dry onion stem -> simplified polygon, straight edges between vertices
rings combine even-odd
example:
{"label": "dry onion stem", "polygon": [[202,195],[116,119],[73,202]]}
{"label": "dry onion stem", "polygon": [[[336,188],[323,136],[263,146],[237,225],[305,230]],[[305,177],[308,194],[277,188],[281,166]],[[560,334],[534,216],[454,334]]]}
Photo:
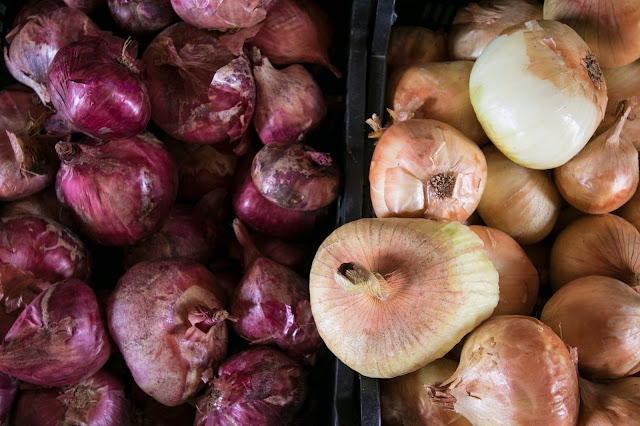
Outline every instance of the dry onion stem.
{"label": "dry onion stem", "polygon": [[[608,68],[601,68],[607,85],[607,90],[608,100],[604,118],[597,131],[599,133],[609,127],[617,119],[621,102],[628,99],[640,99],[640,59],[622,67]],[[640,107],[637,102],[633,106],[626,123],[622,131],[621,136],[630,140],[635,145],[636,149],[640,149]]]}

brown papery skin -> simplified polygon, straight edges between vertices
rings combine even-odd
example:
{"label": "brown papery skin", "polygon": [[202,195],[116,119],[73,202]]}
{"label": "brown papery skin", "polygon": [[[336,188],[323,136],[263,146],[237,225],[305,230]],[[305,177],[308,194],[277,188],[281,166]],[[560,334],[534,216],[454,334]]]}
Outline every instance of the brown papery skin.
{"label": "brown papery skin", "polygon": [[[474,211],[484,190],[487,179],[487,165],[483,154],[476,144],[450,125],[435,120],[419,119],[411,119],[397,122],[387,129],[377,143],[370,166],[369,179],[371,186],[371,199],[376,217],[420,217],[445,220],[465,221]],[[451,182],[440,192],[433,183],[439,176],[444,176]]]}
{"label": "brown papery skin", "polygon": [[626,377],[607,383],[600,383],[592,382],[580,377],[579,382],[581,401],[578,426],[603,426],[640,425],[640,377]]}
{"label": "brown papery skin", "polygon": [[382,424],[390,425],[439,426],[471,426],[471,423],[459,414],[431,403],[426,386],[440,380],[446,379],[454,373],[458,365],[456,361],[445,358],[440,358],[409,374],[395,378],[380,381],[380,389]]}
{"label": "brown papery skin", "polygon": [[[617,118],[619,105],[621,101],[634,98],[640,100],[640,60],[637,60],[625,66],[610,68],[602,68],[603,75],[607,85],[607,90],[608,100],[604,118],[596,132],[596,134],[600,133],[609,127]],[[633,107],[621,132],[621,136],[631,141],[634,145],[636,149],[640,149],[640,106],[636,103]]]}
{"label": "brown papery skin", "polygon": [[624,283],[614,278],[594,275],[575,279],[562,287],[547,302],[541,314],[541,320],[552,328],[569,346],[578,348],[578,366],[581,374],[587,378],[604,379],[613,379],[634,374],[640,371],[640,310],[640,295]]}
{"label": "brown papery skin", "polygon": [[481,146],[487,143],[488,139],[477,118],[470,99],[469,90],[469,78],[473,65],[473,61],[452,61],[448,62],[434,62],[414,65],[397,72],[389,83],[388,102],[396,113],[406,112],[414,114],[413,118],[424,118],[438,120],[450,125]]}
{"label": "brown papery skin", "polygon": [[387,52],[387,71],[390,75],[394,70],[413,65],[431,62],[438,62],[448,60],[447,41],[447,34],[443,31],[434,31],[425,27],[415,26],[394,26],[392,27]]}
{"label": "brown papery skin", "polygon": [[591,215],[578,219],[566,228],[556,237],[551,250],[550,270],[551,286],[554,292],[567,283],[577,278],[592,275],[600,275],[615,278],[626,283],[638,291],[638,286],[640,282],[640,232],[630,223],[618,216],[611,214]]}
{"label": "brown papery skin", "polygon": [[494,317],[488,320],[471,333],[463,347],[459,366],[455,373],[447,380],[435,383],[429,387],[434,401],[454,410],[464,416],[474,425],[511,425],[515,424],[558,425],[575,425],[578,417],[579,405],[578,377],[572,356],[563,341],[547,326],[533,317],[515,315]]}
{"label": "brown papery skin", "polygon": [[499,230],[485,226],[473,225],[469,227],[482,239],[490,260],[499,274],[500,298],[498,304],[494,310],[492,316],[503,315],[530,315],[534,307],[538,293],[539,283],[537,270],[520,245],[507,234]]}
{"label": "brown papery skin", "polygon": [[640,231],[640,191],[636,190],[636,191],[632,197],[619,209],[613,213],[620,216],[632,224],[637,229]]}
{"label": "brown papery skin", "polygon": [[562,201],[550,175],[544,171],[530,169],[517,164],[506,157],[492,144],[483,147],[483,152],[486,157],[488,172],[486,188],[478,205],[478,212],[487,225],[505,232],[521,244],[534,244],[545,238],[551,231],[558,217]]}

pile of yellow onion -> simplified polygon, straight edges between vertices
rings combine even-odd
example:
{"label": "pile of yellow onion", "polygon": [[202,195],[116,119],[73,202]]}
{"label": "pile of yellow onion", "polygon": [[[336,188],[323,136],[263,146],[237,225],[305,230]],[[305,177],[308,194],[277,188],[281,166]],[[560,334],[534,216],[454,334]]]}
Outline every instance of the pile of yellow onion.
{"label": "pile of yellow onion", "polygon": [[418,27],[394,27],[389,45],[387,93],[388,121],[374,115],[368,122],[377,140],[369,172],[370,196],[376,218],[365,218],[340,226],[319,246],[310,273],[311,307],[318,330],[328,348],[347,365],[362,375],[381,379],[382,424],[469,424],[620,425],[640,422],[640,274],[640,203],[638,150],[640,146],[640,1],[598,0],[576,2],[568,0],[486,0],[459,10],[449,33]]}

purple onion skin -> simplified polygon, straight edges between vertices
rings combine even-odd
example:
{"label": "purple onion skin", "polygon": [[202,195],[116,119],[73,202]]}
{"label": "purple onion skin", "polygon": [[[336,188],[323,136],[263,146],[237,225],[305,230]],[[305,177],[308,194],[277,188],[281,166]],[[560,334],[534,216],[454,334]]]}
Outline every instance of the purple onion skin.
{"label": "purple onion skin", "polygon": [[[66,7],[66,4],[61,0],[29,0],[21,7],[12,24],[11,28],[14,29],[23,25],[34,15],[44,15],[62,7]],[[14,33],[12,30],[6,37],[7,42],[11,43]]]}
{"label": "purple onion skin", "polygon": [[138,36],[146,35],[154,33],[168,26],[178,18],[171,6],[170,0],[108,0],[108,5],[112,16],[117,25],[126,33]]}
{"label": "purple onion skin", "polygon": [[170,0],[175,11],[180,17],[184,21],[196,27],[214,30],[225,31],[229,29],[252,27],[258,24],[266,18],[269,9],[277,0],[207,0],[203,1],[199,0]]}
{"label": "purple onion skin", "polygon": [[131,138],[115,140],[105,145],[97,147],[61,142],[55,145],[62,162],[56,181],[56,189],[59,201],[69,208],[85,233],[100,244],[107,246],[120,246],[133,244],[153,234],[169,215],[176,198],[177,188],[177,171],[170,156],[157,139],[149,134],[142,134]]}
{"label": "purple onion skin", "polygon": [[107,313],[109,327],[112,336],[118,346],[135,381],[142,390],[159,402],[168,406],[176,406],[182,404],[197,393],[204,385],[203,377],[211,377],[213,371],[225,357],[227,348],[227,327],[224,321],[226,313],[217,293],[222,291],[217,285],[215,277],[202,265],[192,261],[178,259],[138,263],[128,270],[120,280],[109,301]]}
{"label": "purple onion skin", "polygon": [[15,378],[0,372],[0,426],[10,426],[10,419],[18,387],[19,381]]}
{"label": "purple onion skin", "polygon": [[74,8],[79,9],[86,13],[91,13],[106,5],[107,0],[63,0],[68,6]]}
{"label": "purple onion skin", "polygon": [[135,58],[135,48],[125,49],[126,41],[111,36],[108,40],[96,37],[85,37],[61,48],[51,63],[48,74],[47,87],[53,105],[58,112],[58,116],[68,123],[71,128],[84,133],[99,140],[108,140],[128,138],[139,134],[144,130],[151,117],[151,107],[148,92],[141,75],[142,65]]}
{"label": "purple onion skin", "polygon": [[10,43],[9,49],[4,51],[5,61],[8,69],[15,79],[32,88],[38,95],[44,104],[48,104],[50,100],[47,84],[47,77],[49,68],[55,56],[61,48],[86,36],[97,36],[101,33],[99,29],[82,11],[67,7],[56,7],[53,2],[33,9],[35,13],[26,14],[17,19],[18,25],[9,35]]}
{"label": "purple onion skin", "polygon": [[254,346],[227,359],[218,371],[218,377],[211,381],[205,393],[198,399],[195,426],[234,425],[272,425],[277,426],[290,423],[305,399],[305,378],[303,370],[298,364],[276,349],[263,346]]}
{"label": "purple onion skin", "polygon": [[250,125],[255,103],[255,84],[248,59],[244,54],[236,58],[223,44],[218,34],[195,28],[184,22],[179,22],[166,29],[155,38],[144,52],[142,59],[146,66],[146,82],[151,102],[153,120],[161,129],[174,138],[186,142],[208,144],[239,141]]}
{"label": "purple onion skin", "polygon": [[50,425],[76,425],[113,426],[126,424],[129,414],[129,404],[125,396],[124,388],[119,378],[105,371],[101,371],[77,384],[58,389],[42,389],[26,390],[21,393],[17,403],[15,418],[15,425],[33,426]]}
{"label": "purple onion skin", "polygon": [[77,383],[95,374],[106,362],[110,355],[110,348],[106,331],[95,294],[85,283],[77,279],[68,279],[54,284],[35,298],[23,311],[7,334],[0,348],[0,371],[33,384],[52,387]]}
{"label": "purple onion skin", "polygon": [[267,236],[259,233],[253,233],[252,239],[256,247],[263,255],[279,264],[290,268],[298,272],[307,272],[316,249],[310,244],[300,241],[289,241]]}
{"label": "purple onion skin", "polygon": [[58,223],[48,219],[32,216],[17,216],[13,217],[0,219],[0,262],[4,262],[21,269],[32,272],[37,278],[54,283],[65,278],[77,278],[84,281],[88,280],[91,270],[91,260],[90,253],[80,240],[70,231]]}

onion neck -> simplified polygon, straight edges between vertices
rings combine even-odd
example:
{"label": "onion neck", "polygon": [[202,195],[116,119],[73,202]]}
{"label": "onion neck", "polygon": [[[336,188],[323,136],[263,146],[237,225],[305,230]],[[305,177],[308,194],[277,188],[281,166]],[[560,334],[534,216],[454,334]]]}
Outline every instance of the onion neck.
{"label": "onion neck", "polygon": [[620,136],[623,128],[626,123],[628,117],[632,108],[628,101],[623,101],[619,106],[619,110],[618,115],[611,131],[606,140],[607,144],[614,145],[618,145],[620,141]]}
{"label": "onion neck", "polygon": [[56,144],[55,147],[56,152],[61,160],[66,163],[70,161],[75,157],[78,152],[78,149],[75,143],[61,141]]}
{"label": "onion neck", "polygon": [[389,296],[388,291],[388,282],[381,274],[368,270],[365,266],[358,262],[348,262],[340,265],[334,275],[335,280],[344,290],[355,293],[359,293],[368,295],[382,301],[386,301]]}

